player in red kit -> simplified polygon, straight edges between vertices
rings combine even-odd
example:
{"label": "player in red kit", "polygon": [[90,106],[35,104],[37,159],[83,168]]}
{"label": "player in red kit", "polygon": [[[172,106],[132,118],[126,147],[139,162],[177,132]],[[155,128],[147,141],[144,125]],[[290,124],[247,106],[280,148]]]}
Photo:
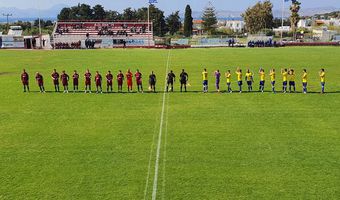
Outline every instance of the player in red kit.
{"label": "player in red kit", "polygon": [[127,84],[128,88],[128,92],[132,92],[133,79],[132,81],[133,78],[133,75],[131,71],[130,70],[129,68],[126,74]]}
{"label": "player in red kit", "polygon": [[142,78],[142,73],[137,69],[136,73],[135,74],[136,81],[138,90],[138,92],[142,92],[143,93]]}
{"label": "player in red kit", "polygon": [[43,76],[38,72],[36,74],[35,80],[36,79],[38,85],[41,93],[45,93],[44,84],[43,80]]}
{"label": "player in red kit", "polygon": [[29,92],[29,76],[25,69],[23,69],[23,73],[21,75],[21,80],[24,88],[24,92],[27,92],[25,91]]}
{"label": "player in red kit", "polygon": [[85,91],[83,92],[88,93],[86,92],[92,93],[91,90],[91,74],[89,70],[90,69],[87,69],[85,75],[84,74],[85,80]]}
{"label": "player in red kit", "polygon": [[110,92],[113,92],[113,76],[111,72],[112,71],[108,71],[107,76],[106,74],[107,84],[107,91],[108,93],[110,89]]}
{"label": "player in red kit", "polygon": [[64,91],[64,93],[68,93],[69,92],[68,89],[68,85],[69,77],[68,73],[67,75],[65,71],[66,70],[62,71],[62,73],[60,77],[60,79],[63,85]]}
{"label": "player in red kit", "polygon": [[124,76],[121,70],[119,70],[119,73],[117,75],[118,91],[118,92],[122,92],[122,87],[124,79]]}
{"label": "player in red kit", "polygon": [[55,70],[57,69],[54,69],[52,75],[51,73],[51,78],[52,78],[55,89],[55,92],[59,92],[60,91],[59,88],[59,73]]}
{"label": "player in red kit", "polygon": [[96,71],[95,79],[96,87],[96,93],[99,94],[97,93],[102,93],[102,77],[98,71]]}
{"label": "player in red kit", "polygon": [[75,69],[74,72],[74,73],[72,77],[73,79],[73,92],[74,92],[78,91],[79,79],[79,75]]}

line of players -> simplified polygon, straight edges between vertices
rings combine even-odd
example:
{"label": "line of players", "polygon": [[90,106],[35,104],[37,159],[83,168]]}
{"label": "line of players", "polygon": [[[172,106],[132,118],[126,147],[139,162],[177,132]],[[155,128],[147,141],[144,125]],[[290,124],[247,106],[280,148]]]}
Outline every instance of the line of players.
{"label": "line of players", "polygon": [[[287,93],[287,88],[289,85],[289,92],[296,92],[296,77],[294,69],[281,69],[282,81],[282,92]],[[59,80],[61,81],[64,88],[64,94],[69,92],[68,86],[70,77],[64,70],[61,75],[54,69],[51,76],[56,92],[59,92]],[[118,88],[118,92],[122,92],[123,84],[126,77],[127,82],[128,92],[132,92],[133,80],[133,74],[129,68],[125,75],[120,70],[116,77]],[[245,74],[245,78],[248,88],[248,92],[253,92],[254,74],[248,69]],[[188,78],[190,78],[183,68],[180,77],[180,82],[181,84],[180,91],[187,91]],[[171,70],[167,76],[167,86],[166,91],[174,91],[174,84],[176,76]],[[85,83],[85,93],[91,93],[91,83],[92,75],[88,69],[84,75]],[[265,70],[260,67],[259,74],[260,79],[259,88],[259,92],[264,92],[266,76]],[[102,75],[97,71],[94,78],[97,93],[102,93]],[[138,69],[134,75],[136,81],[138,92],[143,92],[142,74]],[[106,75],[107,88],[107,92],[113,92],[113,83],[114,77],[110,70]],[[237,67],[236,73],[239,92],[242,93],[243,79],[243,74],[241,69]],[[24,92],[29,91],[29,75],[24,69],[21,78],[24,88]],[[303,69],[302,78],[302,89],[303,93],[307,93],[308,79],[308,74],[306,69]],[[276,94],[276,74],[275,69],[271,69],[269,74],[271,82],[272,92]],[[149,76],[149,90],[155,92],[156,92],[156,76],[153,71]],[[79,84],[79,75],[76,70],[75,70],[72,76],[73,82],[73,91],[77,93]],[[38,71],[35,78],[41,92],[45,92],[43,77]],[[208,92],[208,73],[206,69],[202,72],[203,82],[203,92]],[[221,74],[219,70],[214,71],[215,80],[215,84],[217,92],[220,92],[220,86]],[[321,93],[325,93],[325,70],[321,69],[319,74],[321,85]],[[232,74],[229,69],[225,74],[228,89],[226,90],[230,93],[232,93],[231,84]]]}
{"label": "line of players", "polygon": [[[285,93],[287,92],[287,87],[289,84],[289,92],[296,92],[296,75],[294,69],[281,69],[282,81],[282,92]],[[253,92],[254,74],[248,69],[245,74],[245,80],[247,84],[248,88],[248,92]],[[261,67],[258,73],[259,73],[260,80],[259,87],[259,92],[264,92],[266,76],[265,70]],[[302,78],[301,76],[302,82],[302,89],[303,93],[307,94],[308,78],[308,74],[306,69],[303,69]],[[236,74],[237,78],[237,82],[239,89],[239,93],[242,93],[243,79],[243,74],[241,69],[237,67]],[[271,82],[272,92],[276,94],[276,88],[275,90],[276,82],[276,74],[275,69],[271,69],[269,73],[270,78]],[[325,70],[321,69],[319,72],[320,81],[321,85],[321,93],[325,93],[325,86],[326,82],[325,75]],[[206,69],[202,72],[203,82],[203,92],[208,92],[208,73]],[[227,83],[227,91],[232,94],[231,84],[232,74],[229,69],[225,74],[226,79]],[[220,92],[220,84],[221,74],[219,70],[214,72],[215,80],[215,84],[217,92]]]}
{"label": "line of players", "polygon": [[[125,78],[127,83],[128,92],[133,92],[133,77],[134,75],[137,86],[138,92],[144,93],[143,87],[142,74],[138,69],[133,76],[133,74],[130,69],[124,74],[120,69],[116,77],[118,88],[118,92],[122,92]],[[70,77],[64,70],[60,75],[55,68],[51,74],[51,78],[54,86],[55,92],[60,92],[59,79],[62,84],[64,89],[64,93],[69,93],[69,85]],[[85,85],[84,93],[92,93],[91,86],[92,75],[88,69],[87,69],[84,75]],[[103,93],[102,85],[103,79],[102,75],[97,71],[94,77],[94,81],[96,86],[96,93]],[[167,91],[174,91],[174,84],[176,76],[171,70],[167,76]],[[181,91],[187,91],[188,74],[183,69],[180,75]],[[35,79],[39,88],[40,92],[45,93],[44,80],[43,76],[40,72],[36,72]],[[24,69],[21,75],[21,79],[23,86],[25,92],[29,92],[29,76],[25,69]],[[110,70],[105,76],[107,85],[107,92],[113,92],[113,85],[114,77]],[[149,76],[149,90],[152,92],[156,92],[156,84],[157,80],[156,76],[153,71]],[[73,84],[73,92],[79,92],[79,80],[80,76],[75,69],[72,76]]]}

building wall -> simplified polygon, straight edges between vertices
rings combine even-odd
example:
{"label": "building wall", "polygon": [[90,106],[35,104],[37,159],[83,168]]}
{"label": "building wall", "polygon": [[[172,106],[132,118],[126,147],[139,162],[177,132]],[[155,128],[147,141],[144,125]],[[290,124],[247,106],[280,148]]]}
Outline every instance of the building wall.
{"label": "building wall", "polygon": [[218,27],[221,28],[227,28],[232,30],[236,32],[242,32],[244,29],[245,25],[244,21],[238,20],[223,20],[218,22]]}

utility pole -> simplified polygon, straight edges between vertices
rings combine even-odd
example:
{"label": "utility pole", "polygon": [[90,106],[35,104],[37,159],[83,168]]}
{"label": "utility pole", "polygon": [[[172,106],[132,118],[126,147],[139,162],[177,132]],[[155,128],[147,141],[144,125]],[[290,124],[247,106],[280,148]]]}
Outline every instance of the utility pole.
{"label": "utility pole", "polygon": [[9,17],[10,17],[13,15],[8,13],[6,14],[1,14],[7,18],[7,33],[8,35],[9,27]]}
{"label": "utility pole", "polygon": [[41,21],[41,17],[40,4],[39,0],[37,0],[36,4],[37,2],[38,12],[38,23],[39,33],[39,37],[40,49],[42,49],[42,36]]}
{"label": "utility pole", "polygon": [[[150,48],[150,33],[154,33],[153,32],[153,22],[151,26],[150,25],[150,16],[151,18],[150,13],[150,6],[158,2],[156,1],[158,0],[149,0],[148,9],[148,14],[147,19],[148,17],[147,21],[148,20],[147,24],[148,22],[148,48]],[[151,28],[151,32],[150,31]]]}
{"label": "utility pole", "polygon": [[282,3],[282,11],[281,15],[282,13],[281,18],[281,33],[280,42],[282,46],[283,40],[283,31],[284,21],[284,17],[285,3],[287,1],[283,0]]}

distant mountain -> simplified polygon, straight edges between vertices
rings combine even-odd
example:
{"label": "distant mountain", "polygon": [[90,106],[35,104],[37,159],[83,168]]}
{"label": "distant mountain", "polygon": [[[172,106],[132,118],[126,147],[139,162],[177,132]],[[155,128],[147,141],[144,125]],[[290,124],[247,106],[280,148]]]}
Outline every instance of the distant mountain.
{"label": "distant mountain", "polygon": [[[35,8],[27,9],[21,9],[13,7],[1,7],[0,9],[0,13],[9,13],[13,15],[14,16],[9,17],[9,20],[12,21],[22,20],[26,20],[30,21],[30,19],[35,19],[39,17],[46,19],[56,19],[59,13],[62,8],[66,7],[68,6],[63,4],[59,4],[47,9],[42,9],[40,10]],[[0,22],[5,22],[6,18],[1,15],[0,18]]]}
{"label": "distant mountain", "polygon": [[[316,8],[302,8],[300,12],[300,16],[312,16],[316,14],[320,14],[327,13],[331,12],[338,11],[340,10],[340,8],[330,7],[318,7]],[[282,14],[282,11],[280,10],[273,10],[273,14],[275,18],[276,17],[280,18]],[[289,17],[290,13],[290,12],[289,8],[287,8],[284,13],[285,18],[286,17]]]}
{"label": "distant mountain", "polygon": [[[240,18],[242,13],[243,13],[242,11],[238,11],[224,10],[218,10],[217,12],[217,16],[219,19],[234,18]],[[196,19],[201,19],[203,12],[201,11],[193,11],[192,14],[193,18]],[[180,14],[183,16],[184,16],[184,13]]]}
{"label": "distant mountain", "polygon": [[[320,7],[316,8],[302,8],[300,12],[300,15],[303,16],[312,16],[316,14],[320,14],[332,12],[340,10],[340,8],[330,7]],[[236,19],[240,18],[242,13],[244,13],[244,11],[240,11],[222,10],[217,10],[217,17],[220,19],[224,19],[228,18],[228,19],[232,18],[236,18]],[[204,12],[200,11],[193,11],[193,18],[196,19],[201,19],[202,13]],[[282,11],[280,10],[273,10],[273,14],[275,18],[281,18],[282,14]],[[288,17],[290,16],[290,12],[289,8],[286,8],[284,12],[284,17]],[[181,15],[184,16],[184,14]]]}
{"label": "distant mountain", "polygon": [[[39,10],[35,8],[29,9],[21,9],[13,7],[0,7],[0,13],[11,13],[14,15],[8,19],[11,21],[23,20],[24,21],[31,21],[41,16],[41,18],[46,19],[55,20],[61,9],[65,7],[70,7],[65,4],[58,4],[48,9],[43,9]],[[316,14],[320,14],[332,12],[340,10],[340,8],[330,7],[319,7],[317,8],[302,8],[300,15],[303,16],[312,16]],[[241,15],[244,11],[221,10],[217,10],[217,15],[219,19],[231,19],[229,18],[239,19]],[[193,11],[193,19],[201,19],[202,11]],[[281,18],[281,10],[273,10],[274,17]],[[288,17],[290,13],[288,6],[284,13],[284,17]],[[5,22],[6,18],[0,15],[0,22]],[[181,13],[182,19],[184,18],[184,13]]]}

